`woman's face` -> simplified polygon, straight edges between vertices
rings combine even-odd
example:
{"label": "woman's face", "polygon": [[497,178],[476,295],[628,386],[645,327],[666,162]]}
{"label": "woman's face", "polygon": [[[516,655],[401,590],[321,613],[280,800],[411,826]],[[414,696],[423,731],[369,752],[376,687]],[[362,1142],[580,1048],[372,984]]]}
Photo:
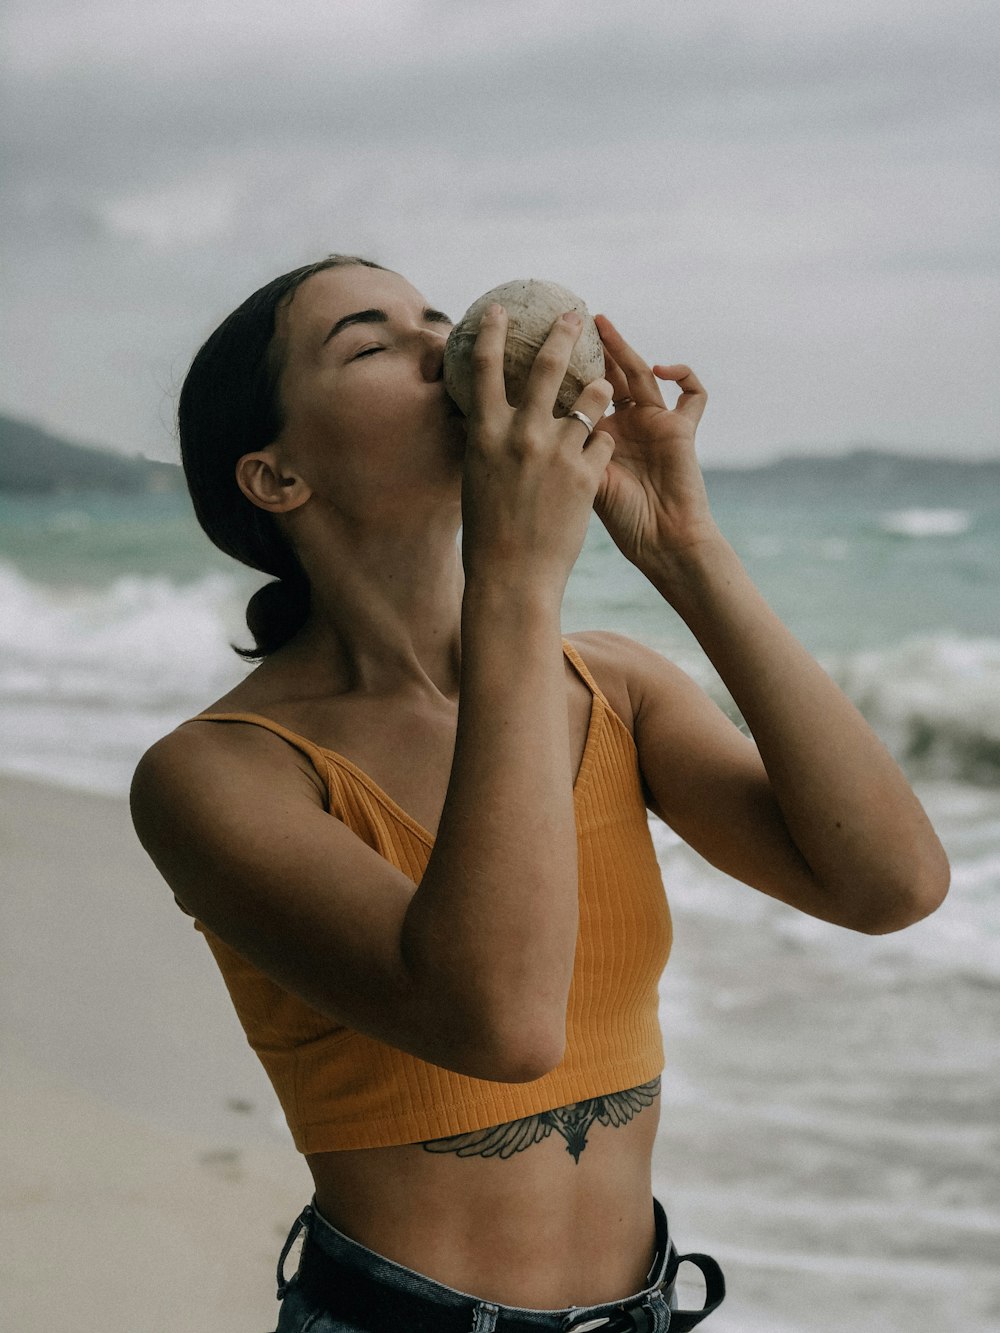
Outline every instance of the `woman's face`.
{"label": "woman's face", "polygon": [[435,495],[444,487],[454,494],[460,482],[465,423],[445,391],[442,378],[442,352],[452,321],[429,305],[401,275],[357,265],[320,271],[305,281],[278,314],[276,328],[284,367],[278,384],[286,422],[276,444],[286,465],[304,478],[314,494],[338,503],[372,504],[381,496],[414,502],[420,494]]}

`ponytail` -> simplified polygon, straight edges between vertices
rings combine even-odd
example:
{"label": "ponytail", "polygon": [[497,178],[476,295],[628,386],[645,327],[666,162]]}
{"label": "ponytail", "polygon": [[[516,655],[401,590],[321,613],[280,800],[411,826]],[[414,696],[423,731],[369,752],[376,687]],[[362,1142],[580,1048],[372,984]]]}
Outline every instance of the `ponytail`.
{"label": "ponytail", "polygon": [[307,576],[302,571],[297,575],[266,583],[252,595],[246,609],[246,622],[254,641],[254,648],[241,648],[232,644],[235,651],[246,660],[259,660],[271,654],[288,642],[304,627],[310,611],[311,591]]}

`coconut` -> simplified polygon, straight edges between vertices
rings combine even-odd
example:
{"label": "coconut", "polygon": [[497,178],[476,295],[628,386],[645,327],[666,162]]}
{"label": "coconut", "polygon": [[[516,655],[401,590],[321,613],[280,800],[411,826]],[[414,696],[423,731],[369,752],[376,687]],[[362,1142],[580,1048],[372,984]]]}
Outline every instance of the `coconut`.
{"label": "coconut", "polygon": [[562,417],[571,410],[583,388],[593,380],[604,376],[605,364],[603,348],[597,328],[584,302],[569,290],[554,283],[533,279],[507,282],[491,290],[474,302],[451,331],[444,351],[443,374],[446,390],[464,414],[469,416],[473,401],[472,349],[485,311],[493,302],[502,305],[509,315],[503,366],[507,400],[514,408],[520,405],[535,356],[557,319],[569,310],[575,310],[583,316],[584,326],[574,347],[567,371],[557,395],[554,414]]}

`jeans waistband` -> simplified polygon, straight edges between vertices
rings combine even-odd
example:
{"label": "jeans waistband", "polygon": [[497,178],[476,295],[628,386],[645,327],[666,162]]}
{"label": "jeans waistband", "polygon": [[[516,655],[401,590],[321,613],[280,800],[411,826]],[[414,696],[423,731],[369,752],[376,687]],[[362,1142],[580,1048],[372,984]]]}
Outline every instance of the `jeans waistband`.
{"label": "jeans waistband", "polygon": [[[724,1282],[716,1261],[701,1255],[679,1257],[670,1239],[667,1218],[658,1200],[653,1201],[657,1254],[643,1290],[632,1297],[598,1305],[541,1310],[502,1305],[447,1286],[371,1250],[337,1231],[311,1204],[304,1210],[288,1237],[278,1265],[278,1295],[280,1299],[294,1282],[320,1308],[372,1330],[407,1328],[408,1333],[539,1333],[543,1330],[564,1330],[575,1333],[658,1333],[669,1328],[677,1333],[693,1328],[724,1299]],[[702,1311],[679,1311],[669,1308],[677,1267],[688,1258],[706,1275],[707,1301]],[[297,1273],[286,1283],[283,1274],[284,1261],[300,1229],[306,1233]]]}

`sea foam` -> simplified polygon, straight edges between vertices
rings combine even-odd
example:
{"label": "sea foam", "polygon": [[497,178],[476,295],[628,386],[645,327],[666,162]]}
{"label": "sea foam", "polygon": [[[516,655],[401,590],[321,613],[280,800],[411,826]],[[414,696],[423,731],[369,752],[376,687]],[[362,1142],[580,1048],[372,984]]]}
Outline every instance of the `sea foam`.
{"label": "sea foam", "polygon": [[19,700],[42,699],[158,707],[175,700],[180,706],[231,686],[244,672],[227,642],[238,630],[237,582],[214,573],[195,583],[179,585],[163,577],[122,576],[104,588],[66,588],[32,582],[10,567],[0,565],[0,696]]}
{"label": "sea foam", "polygon": [[118,794],[126,792],[139,756],[154,740],[231,688],[247,670],[228,645],[239,632],[242,591],[238,581],[216,573],[190,584],[177,584],[164,577],[122,576],[104,588],[56,586],[32,582],[10,567],[0,566],[0,766],[5,770],[96,791]]}
{"label": "sea foam", "polygon": [[846,656],[829,664],[833,675],[899,759],[924,776],[955,777],[972,783],[1000,783],[1000,639],[967,639],[950,633],[913,637],[893,647]]}
{"label": "sea foam", "polygon": [[947,508],[912,508],[902,510],[886,512],[879,516],[879,525],[884,532],[894,535],[916,538],[958,536],[967,532],[972,525],[973,517],[967,510]]}
{"label": "sea foam", "polygon": [[[35,583],[10,567],[0,565],[0,742],[0,765],[9,767],[13,739],[20,754],[30,753],[34,725],[42,736],[87,734],[87,750],[96,763],[104,746],[102,731],[115,736],[114,749],[134,762],[153,725],[172,727],[233,687],[248,669],[229,646],[248,637],[243,625],[245,578],[214,573],[194,582],[178,583],[164,577],[123,576],[103,588],[71,588]],[[908,770],[924,779],[952,778],[985,786],[1000,783],[1000,640],[941,633],[910,638],[888,647],[827,658],[825,666]],[[679,663],[716,694],[719,686],[706,660],[688,650],[680,652]],[[90,786],[86,771],[68,780]],[[130,732],[136,741],[128,755]]]}

